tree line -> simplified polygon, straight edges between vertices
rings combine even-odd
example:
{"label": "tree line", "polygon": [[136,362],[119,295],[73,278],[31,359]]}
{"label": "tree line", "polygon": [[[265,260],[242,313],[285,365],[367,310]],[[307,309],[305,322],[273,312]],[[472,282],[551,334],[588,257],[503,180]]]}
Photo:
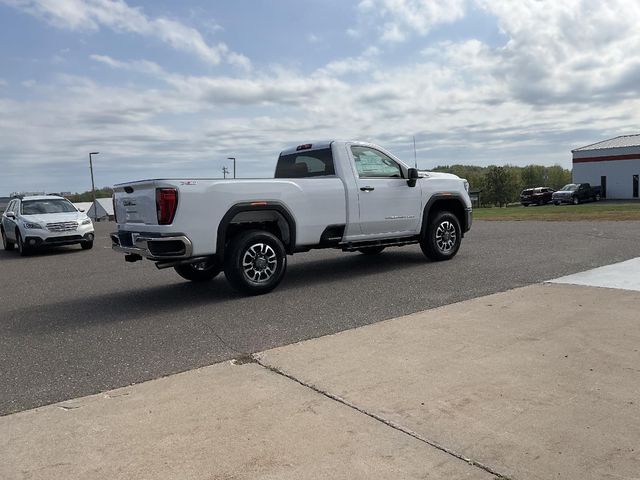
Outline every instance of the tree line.
{"label": "tree line", "polygon": [[[93,202],[93,195],[91,190],[85,192],[79,193],[75,193],[70,195],[66,195],[66,198],[72,202],[76,203],[83,202]],[[110,187],[104,187],[95,190],[96,198],[104,198],[111,197],[113,193],[113,189]]]}
{"label": "tree line", "polygon": [[512,203],[519,202],[519,196],[521,191],[526,188],[541,187],[549,187],[557,190],[572,181],[572,175],[570,170],[565,169],[558,165],[548,167],[539,165],[529,165],[524,167],[512,166],[497,166],[493,165],[485,167],[466,165],[454,165],[450,166],[438,166],[432,171],[451,173],[467,179],[470,185],[470,191],[480,191],[481,206],[502,206]]}

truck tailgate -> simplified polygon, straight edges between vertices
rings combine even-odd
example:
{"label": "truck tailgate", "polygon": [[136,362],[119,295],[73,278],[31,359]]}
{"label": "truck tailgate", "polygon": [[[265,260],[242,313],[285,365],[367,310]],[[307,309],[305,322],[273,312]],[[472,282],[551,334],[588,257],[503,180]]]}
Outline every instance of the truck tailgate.
{"label": "truck tailgate", "polygon": [[114,189],[114,208],[118,224],[125,227],[130,224],[135,226],[144,225],[158,225],[156,205],[156,188],[162,187],[153,180],[146,181],[117,185]]}

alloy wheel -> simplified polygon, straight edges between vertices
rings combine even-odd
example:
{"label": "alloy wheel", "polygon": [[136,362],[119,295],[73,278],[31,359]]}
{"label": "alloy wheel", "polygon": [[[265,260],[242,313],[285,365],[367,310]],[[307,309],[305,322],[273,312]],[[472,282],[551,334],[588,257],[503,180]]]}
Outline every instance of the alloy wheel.
{"label": "alloy wheel", "polygon": [[456,244],[457,236],[456,229],[452,222],[445,220],[438,225],[435,232],[435,242],[439,250],[443,253],[448,253],[454,248]]}
{"label": "alloy wheel", "polygon": [[265,243],[256,243],[247,248],[243,256],[242,261],[243,272],[246,278],[251,281],[257,283],[266,283],[273,277],[277,269],[278,261],[276,253],[272,247]]}

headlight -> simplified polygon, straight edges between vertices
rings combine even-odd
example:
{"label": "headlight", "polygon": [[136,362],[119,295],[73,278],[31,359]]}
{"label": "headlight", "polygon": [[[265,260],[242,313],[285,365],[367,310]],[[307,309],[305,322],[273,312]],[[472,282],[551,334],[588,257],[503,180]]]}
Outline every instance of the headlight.
{"label": "headlight", "polygon": [[36,223],[26,222],[23,223],[24,228],[29,229],[42,229],[42,226]]}
{"label": "headlight", "polygon": [[91,224],[91,220],[89,218],[85,218],[87,219],[82,220],[81,225],[87,225]]}

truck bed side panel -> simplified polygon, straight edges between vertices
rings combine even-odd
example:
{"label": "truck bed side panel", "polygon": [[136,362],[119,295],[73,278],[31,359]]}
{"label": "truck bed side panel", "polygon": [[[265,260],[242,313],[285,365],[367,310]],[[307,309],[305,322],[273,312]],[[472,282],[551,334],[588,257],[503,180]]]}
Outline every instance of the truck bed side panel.
{"label": "truck bed side panel", "polygon": [[[346,210],[344,184],[338,177],[317,177],[305,179],[208,180],[158,180],[119,185],[115,188],[116,208],[119,230],[168,234],[182,233],[188,236],[192,243],[194,256],[213,254],[216,250],[217,232],[219,223],[228,210],[236,204],[257,201],[277,202],[283,205],[292,215],[296,223],[296,246],[317,245],[326,226],[346,223]],[[158,225],[155,216],[155,188],[174,187],[178,189],[178,206],[172,225]],[[127,207],[132,212],[140,201],[141,212],[127,216]],[[130,185],[134,191],[130,195],[123,189]],[[153,198],[153,211],[150,207]]]}

